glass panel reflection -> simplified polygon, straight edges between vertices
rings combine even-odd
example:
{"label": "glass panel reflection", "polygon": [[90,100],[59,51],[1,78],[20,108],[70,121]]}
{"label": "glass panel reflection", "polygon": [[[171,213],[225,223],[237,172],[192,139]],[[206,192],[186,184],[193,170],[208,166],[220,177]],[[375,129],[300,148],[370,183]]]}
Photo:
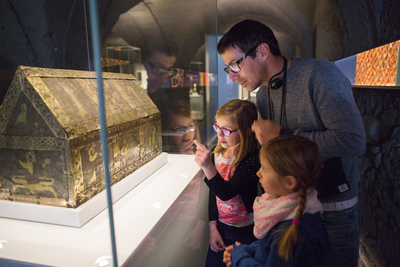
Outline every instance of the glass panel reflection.
{"label": "glass panel reflection", "polygon": [[[121,72],[133,74],[161,112],[162,119],[163,151],[168,153],[189,154],[194,154],[193,140],[196,139],[205,144],[212,146],[216,135],[211,128],[217,108],[218,103],[217,82],[217,59],[216,45],[217,41],[216,26],[216,0],[203,1],[195,4],[199,6],[188,5],[182,0],[170,0],[168,1],[153,1],[149,3],[141,2],[120,16],[105,42],[103,53],[104,57],[109,61],[113,60],[114,64],[121,63],[108,68],[104,71]],[[138,52],[130,54],[130,57],[122,55],[125,47],[134,47]],[[196,8],[208,9],[207,18],[202,18],[195,12]],[[176,132],[176,129],[188,127],[195,124],[195,131]],[[173,20],[163,21],[166,14],[177,17]],[[194,36],[192,27],[202,34]],[[119,49],[118,55],[112,55],[111,52],[115,54],[115,48]]]}
{"label": "glass panel reflection", "polygon": [[157,224],[142,242],[129,259],[125,262],[124,266],[136,266],[140,267],[157,266],[189,266],[194,267],[199,266],[204,266],[209,239],[207,221],[208,223],[207,212],[208,189],[203,181],[204,177],[198,173],[183,191]]}

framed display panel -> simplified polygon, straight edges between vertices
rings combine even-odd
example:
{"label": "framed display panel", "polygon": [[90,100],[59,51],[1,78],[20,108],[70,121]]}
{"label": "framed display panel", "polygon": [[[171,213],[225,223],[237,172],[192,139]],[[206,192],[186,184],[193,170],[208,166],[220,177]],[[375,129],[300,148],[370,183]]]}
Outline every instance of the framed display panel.
{"label": "framed display panel", "polygon": [[334,62],[337,66],[346,76],[355,87],[362,87],[387,88],[400,86],[400,40],[394,42],[342,59]]}

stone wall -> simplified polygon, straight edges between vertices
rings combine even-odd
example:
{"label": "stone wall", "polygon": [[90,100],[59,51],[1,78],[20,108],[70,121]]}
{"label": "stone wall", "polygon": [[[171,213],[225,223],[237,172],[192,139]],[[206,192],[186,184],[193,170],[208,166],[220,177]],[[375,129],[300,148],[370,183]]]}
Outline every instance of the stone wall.
{"label": "stone wall", "polygon": [[360,254],[360,266],[371,267],[400,267],[400,141],[400,89],[378,89],[354,88],[353,93],[363,119],[367,136],[366,152],[359,159],[361,178],[359,198],[359,208],[361,223]]}
{"label": "stone wall", "polygon": [[[396,0],[359,0],[355,1],[343,0],[326,0],[335,16],[340,29],[340,35],[332,35],[330,39],[335,46],[337,40],[332,38],[339,38],[342,44],[339,48],[328,44],[325,49],[343,49],[343,57],[331,59],[336,60],[354,55],[371,49],[400,39],[400,23],[398,23],[400,16],[400,1]],[[331,25],[336,28],[336,25]],[[328,40],[324,42],[327,44]]]}

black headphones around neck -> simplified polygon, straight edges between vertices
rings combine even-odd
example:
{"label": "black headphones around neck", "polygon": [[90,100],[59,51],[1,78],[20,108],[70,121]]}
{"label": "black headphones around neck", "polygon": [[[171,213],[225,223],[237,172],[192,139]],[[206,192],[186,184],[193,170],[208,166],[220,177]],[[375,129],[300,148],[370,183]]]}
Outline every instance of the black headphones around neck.
{"label": "black headphones around neck", "polygon": [[268,88],[271,89],[279,89],[284,83],[284,82],[280,77],[274,78],[279,75],[283,72],[285,71],[286,72],[287,63],[287,59],[284,57],[283,56],[284,61],[284,65],[281,71],[278,73],[274,75],[270,78]]}
{"label": "black headphones around neck", "polygon": [[[283,57],[284,61],[284,65],[281,71],[271,77],[269,83],[267,92],[268,96],[269,118],[270,120],[275,121],[274,116],[270,93],[270,89],[274,89],[272,90],[278,89],[282,87],[282,95],[281,104],[280,119],[279,124],[283,129],[285,122],[285,113],[286,91],[286,79],[287,63],[287,59]],[[277,76],[281,74],[283,71],[284,75],[283,73],[283,79],[279,78],[280,77],[274,78]]]}

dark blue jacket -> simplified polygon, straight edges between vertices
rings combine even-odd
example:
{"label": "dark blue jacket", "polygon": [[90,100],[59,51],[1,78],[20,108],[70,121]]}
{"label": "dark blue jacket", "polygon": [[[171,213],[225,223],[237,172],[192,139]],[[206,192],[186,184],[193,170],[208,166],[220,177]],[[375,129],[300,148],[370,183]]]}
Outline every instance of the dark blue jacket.
{"label": "dark blue jacket", "polygon": [[273,227],[264,238],[256,241],[248,245],[241,245],[234,248],[231,255],[233,267],[258,266],[281,267],[289,267],[300,266],[309,267],[318,266],[323,261],[323,253],[331,248],[328,235],[320,215],[319,213],[313,214],[305,213],[301,218],[298,228],[299,232],[299,237],[294,249],[293,258],[287,262],[278,256],[278,248],[277,240],[280,234],[275,231],[278,229],[288,228],[293,222],[290,220],[282,221]]}

